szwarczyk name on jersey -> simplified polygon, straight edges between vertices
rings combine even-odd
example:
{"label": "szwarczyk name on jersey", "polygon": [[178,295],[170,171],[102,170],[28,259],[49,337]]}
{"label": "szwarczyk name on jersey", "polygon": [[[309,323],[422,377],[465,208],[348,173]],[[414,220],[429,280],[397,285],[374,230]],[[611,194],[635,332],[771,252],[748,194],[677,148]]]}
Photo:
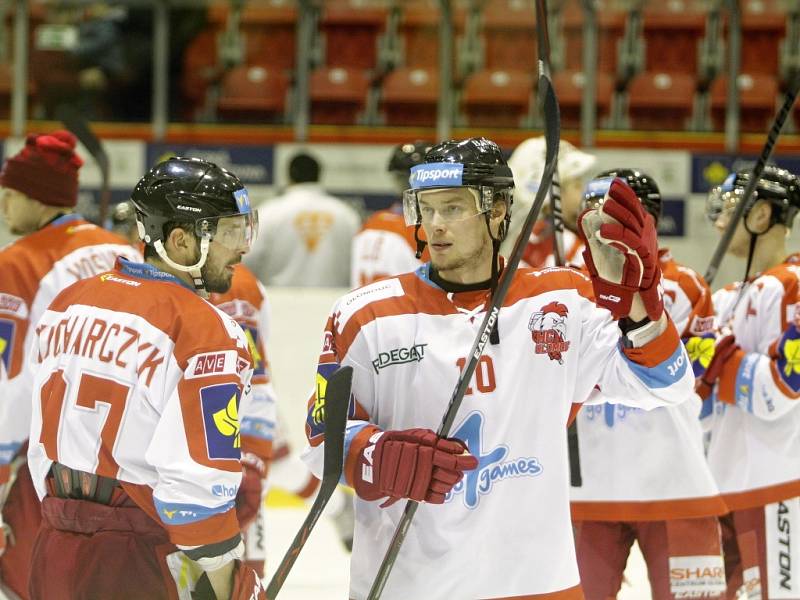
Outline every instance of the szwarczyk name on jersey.
{"label": "szwarczyk name on jersey", "polygon": [[[52,325],[40,325],[36,331],[38,342],[38,363],[49,357],[67,354],[99,360],[105,363],[113,363],[123,369],[132,361],[138,365],[138,376],[146,376],[145,383],[149,386],[156,369],[165,362],[165,354],[148,342],[139,342],[140,333],[129,326],[109,322],[102,318],[75,316],[69,319],[63,319]],[[144,358],[138,358],[139,354],[143,354]]]}
{"label": "szwarczyk name on jersey", "polygon": [[385,352],[380,352],[377,357],[372,362],[373,368],[377,374],[382,369],[389,366],[414,362],[421,362],[424,358],[426,344],[416,344],[407,348],[398,348]]}

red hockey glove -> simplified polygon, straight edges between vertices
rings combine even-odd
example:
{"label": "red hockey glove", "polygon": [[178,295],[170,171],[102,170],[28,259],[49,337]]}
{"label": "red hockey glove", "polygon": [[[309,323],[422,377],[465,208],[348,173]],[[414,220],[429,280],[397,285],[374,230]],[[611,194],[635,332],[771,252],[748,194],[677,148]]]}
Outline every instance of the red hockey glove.
{"label": "red hockey glove", "polygon": [[715,384],[719,378],[725,365],[740,348],[736,343],[734,335],[727,335],[718,342],[715,347],[713,356],[707,368],[701,377],[696,380],[695,391],[703,401],[711,395]]}
{"label": "red hockey glove", "polygon": [[354,487],[359,497],[366,500],[374,500],[389,496],[383,507],[390,505],[400,498],[407,498],[420,502],[443,504],[446,494],[462,479],[464,472],[477,468],[478,460],[469,453],[461,440],[440,438],[430,429],[408,429],[410,430],[377,432],[371,436],[367,445],[362,452],[356,468]]}
{"label": "red hockey glove", "polygon": [[262,495],[262,483],[267,473],[266,465],[259,457],[252,453],[243,452],[241,457],[242,467],[242,481],[236,497],[236,514],[242,530],[246,529],[256,518],[260,506]]}
{"label": "red hockey glove", "polygon": [[659,288],[661,274],[659,265],[656,229],[653,217],[647,213],[633,190],[622,180],[616,177],[611,185],[600,208],[586,210],[578,217],[578,234],[586,246],[583,256],[591,277],[597,304],[610,310],[615,318],[628,317],[635,293],[639,293],[648,316],[653,321],[659,320],[663,312],[662,293]]}
{"label": "red hockey glove", "polygon": [[267,600],[266,590],[256,572],[241,561],[236,561],[234,576],[233,590],[230,596],[231,600]]}

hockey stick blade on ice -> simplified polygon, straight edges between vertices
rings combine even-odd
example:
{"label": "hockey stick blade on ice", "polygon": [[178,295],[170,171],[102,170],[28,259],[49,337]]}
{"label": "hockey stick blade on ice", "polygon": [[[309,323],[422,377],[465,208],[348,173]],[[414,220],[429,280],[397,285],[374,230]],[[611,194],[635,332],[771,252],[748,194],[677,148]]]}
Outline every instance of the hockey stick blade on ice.
{"label": "hockey stick blade on ice", "polygon": [[344,441],[347,418],[350,401],[353,371],[352,367],[340,367],[331,376],[326,384],[324,407],[325,437],[323,477],[315,500],[305,520],[268,585],[266,597],[270,600],[275,600],[289,573],[340,480],[343,469]]}
{"label": "hockey stick blade on ice", "polygon": [[[538,217],[550,186],[554,171],[560,136],[560,128],[558,103],[552,83],[545,73],[540,60],[538,89],[543,99],[542,104],[545,121],[546,155],[546,164],[534,202],[527,216],[491,302],[469,354],[469,360],[462,372],[437,432],[439,436],[446,437],[450,432],[470,381],[485,347],[496,324],[501,306],[510,286],[524,249],[528,242],[534,223]],[[368,596],[368,600],[379,600],[418,507],[419,503],[409,500],[405,506],[403,514],[381,564]]]}
{"label": "hockey stick blade on ice", "polygon": [[110,165],[108,156],[104,149],[102,144],[95,134],[91,131],[88,121],[81,115],[75,107],[67,104],[61,104],[56,109],[56,116],[70,132],[74,134],[92,156],[99,168],[101,175],[101,182],[99,212],[99,221],[101,226],[104,224],[110,201]]}
{"label": "hockey stick blade on ice", "polygon": [[788,92],[782,105],[774,120],[761,153],[758,158],[747,184],[742,198],[737,204],[724,232],[718,243],[704,277],[710,286],[717,273],[720,265],[738,225],[741,220],[753,194],[757,184],[772,153],[774,147],[795,101],[800,85],[800,80]]}

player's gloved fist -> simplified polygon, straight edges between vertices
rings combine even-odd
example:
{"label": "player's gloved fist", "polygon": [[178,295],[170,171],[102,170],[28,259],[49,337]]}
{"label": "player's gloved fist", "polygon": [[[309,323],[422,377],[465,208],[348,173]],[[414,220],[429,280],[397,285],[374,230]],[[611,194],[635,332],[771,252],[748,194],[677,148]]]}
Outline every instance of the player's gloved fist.
{"label": "player's gloved fist", "polygon": [[260,506],[262,495],[262,483],[267,473],[267,469],[263,460],[253,453],[243,452],[241,457],[242,469],[242,480],[236,498],[236,510],[238,521],[243,529],[247,527],[255,520]]}
{"label": "player's gloved fist", "polygon": [[600,208],[586,210],[578,217],[578,234],[586,246],[583,256],[591,277],[597,304],[609,309],[615,318],[627,317],[630,313],[634,294],[639,293],[648,317],[653,321],[659,320],[663,312],[663,302],[660,288],[661,274],[659,265],[656,229],[653,217],[645,211],[634,191],[621,179],[615,177]]}
{"label": "player's gloved fist", "polygon": [[696,381],[695,387],[695,391],[703,401],[711,396],[715,384],[719,378],[725,365],[736,353],[741,351],[733,335],[727,335],[719,340],[715,347],[713,356],[705,371]]}
{"label": "player's gloved fist", "polygon": [[430,429],[408,429],[410,430],[375,432],[362,452],[356,469],[354,486],[357,494],[365,500],[375,500],[388,496],[389,500],[381,506],[387,506],[402,498],[438,504],[444,503],[446,494],[462,479],[464,472],[477,468],[478,460],[469,453],[464,443],[459,440],[440,438]]}

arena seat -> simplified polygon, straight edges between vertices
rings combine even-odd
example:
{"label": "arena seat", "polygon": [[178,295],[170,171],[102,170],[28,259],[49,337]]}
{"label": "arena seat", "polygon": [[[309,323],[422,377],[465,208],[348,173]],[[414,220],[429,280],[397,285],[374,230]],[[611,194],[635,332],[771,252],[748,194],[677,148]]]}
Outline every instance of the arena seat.
{"label": "arena seat", "polygon": [[697,73],[698,53],[698,45],[705,32],[706,13],[688,0],[674,0],[670,2],[649,2],[644,10],[643,34],[646,46],[645,69],[651,71],[679,72],[693,74]]}
{"label": "arena seat", "polygon": [[274,121],[282,118],[285,110],[286,96],[289,83],[288,77],[282,70],[260,65],[238,66],[228,72],[223,79],[220,96],[217,106],[218,115],[227,119],[249,122],[270,120]]}
{"label": "arena seat", "polygon": [[647,71],[633,77],[628,87],[628,115],[632,129],[653,130],[684,130],[692,113],[696,82],[694,76],[684,73],[651,72]]}
{"label": "arena seat", "polygon": [[780,48],[780,43],[786,33],[786,15],[783,3],[777,0],[742,0],[741,6],[742,47],[741,58],[741,72],[752,74],[760,73],[776,75],[778,71]]}
{"label": "arena seat", "polygon": [[[403,0],[402,5],[402,13],[399,31],[403,47],[403,66],[410,67],[437,68],[439,59],[439,40],[441,15],[438,2],[434,0]],[[463,30],[465,19],[465,13],[464,6],[460,3],[454,3],[452,8],[455,34]]]}
{"label": "arena seat", "polygon": [[[778,85],[774,76],[758,73],[743,73],[738,76],[737,81],[740,97],[740,131],[745,132],[754,132],[765,133],[769,130],[776,111],[776,104],[778,100]],[[728,79],[725,75],[714,80],[710,89],[712,122],[716,130],[724,130],[725,122]]]}
{"label": "arena seat", "polygon": [[[597,12],[598,26],[598,71],[614,73],[617,65],[617,44],[624,32],[626,14],[620,10],[609,0],[599,0]],[[583,41],[583,29],[584,17],[580,0],[574,0],[566,3],[562,15],[562,26],[565,43],[565,70],[580,70],[584,67],[582,61]]]}
{"label": "arena seat", "polygon": [[439,91],[439,79],[438,70],[433,68],[414,68],[404,67],[390,72],[383,81],[381,103],[381,109],[385,117],[386,124],[402,126],[433,126],[436,122]]}
{"label": "arena seat", "polygon": [[529,110],[530,102],[534,92],[534,77],[531,71],[481,70],[465,78],[461,103],[461,107],[469,126],[478,127],[519,127]]}
{"label": "arena seat", "polygon": [[384,31],[388,10],[384,5],[356,3],[352,0],[328,0],[324,5],[319,31],[324,35],[325,65],[329,67],[372,69],[376,66],[377,56],[377,38]]}
{"label": "arena seat", "polygon": [[[584,92],[585,77],[582,71],[565,70],[553,75],[553,83],[558,97],[561,119],[562,129],[576,129],[580,128],[581,109]],[[609,114],[614,90],[614,79],[609,73],[598,71],[597,75],[596,104],[596,113],[597,123]]]}
{"label": "arena seat", "polygon": [[364,70],[351,68],[337,67],[323,67],[311,72],[309,87],[311,106],[311,122],[317,124],[344,125],[351,125],[356,124],[360,113],[364,110],[370,84],[370,78]]}
{"label": "arena seat", "polygon": [[537,49],[536,16],[534,3],[521,0],[488,0],[483,10],[483,33],[485,41],[485,61],[484,65],[486,69],[514,70],[536,72],[538,56]]}

